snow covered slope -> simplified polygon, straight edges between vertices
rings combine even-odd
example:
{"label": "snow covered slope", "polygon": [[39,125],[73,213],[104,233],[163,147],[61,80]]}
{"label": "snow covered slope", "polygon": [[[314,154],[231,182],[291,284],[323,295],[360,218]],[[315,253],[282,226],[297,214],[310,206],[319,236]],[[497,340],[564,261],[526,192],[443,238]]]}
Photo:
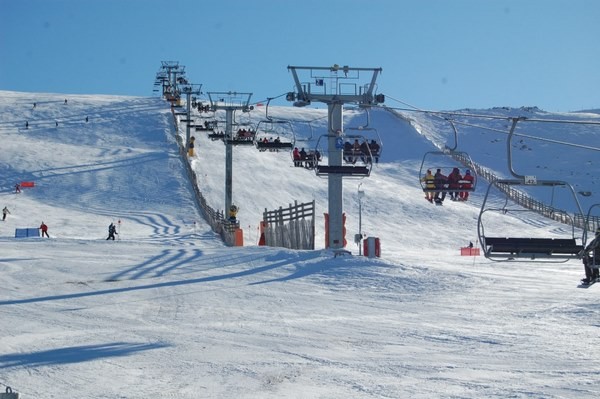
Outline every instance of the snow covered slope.
{"label": "snow covered slope", "polygon": [[[251,148],[234,148],[234,195],[248,246],[241,248],[226,248],[204,223],[196,207],[174,139],[175,130],[168,105],[155,98],[0,92],[0,135],[1,204],[12,211],[0,226],[0,383],[20,392],[23,398],[75,397],[80,398],[329,398],[596,398],[599,394],[600,351],[597,346],[599,306],[593,300],[597,287],[575,289],[582,272],[581,264],[492,263],[484,259],[461,257],[457,248],[473,240],[483,187],[466,203],[450,203],[438,208],[424,200],[416,179],[423,153],[434,148],[426,137],[389,113],[373,113],[372,122],[385,144],[382,160],[369,179],[345,181],[344,205],[349,235],[358,231],[358,183],[366,194],[363,203],[363,231],[382,240],[383,258],[337,257],[321,249],[300,252],[255,246],[257,225],[264,209],[315,199],[319,213],[317,247],[323,246],[322,213],[326,211],[327,182],[308,171],[293,167],[288,153],[261,153]],[[198,134],[197,156],[192,159],[202,191],[215,209],[224,207],[224,145]],[[564,227],[532,215],[526,218],[490,219],[491,227],[531,234],[541,231],[553,236],[563,233]],[[312,120],[314,138],[323,133],[323,110],[276,108],[272,111],[291,120]],[[15,227],[38,227],[42,220],[50,226],[50,239],[14,239]],[[108,223],[121,221],[119,241],[105,241]],[[364,125],[364,114],[348,109],[346,127]],[[14,195],[13,188],[17,181],[35,181],[35,187]],[[312,132],[305,121],[296,127],[305,138]]]}

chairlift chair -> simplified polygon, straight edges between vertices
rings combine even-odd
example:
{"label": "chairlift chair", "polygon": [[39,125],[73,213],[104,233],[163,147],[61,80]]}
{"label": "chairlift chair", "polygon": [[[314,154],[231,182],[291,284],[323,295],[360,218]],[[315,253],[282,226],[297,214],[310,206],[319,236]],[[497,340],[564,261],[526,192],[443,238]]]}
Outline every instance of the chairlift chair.
{"label": "chairlift chair", "polygon": [[[453,130],[454,143],[452,147],[446,146],[444,150],[430,151],[425,153],[422,160],[419,172],[419,182],[422,188],[423,192],[428,193],[451,192],[466,193],[475,191],[478,180],[474,164],[469,155],[465,152],[456,150],[458,146],[458,131],[453,121],[446,118]],[[454,168],[458,168],[461,174],[461,180],[458,181],[459,188],[450,189],[446,183],[442,188],[434,181],[427,177],[427,171],[430,171],[433,176],[439,168],[446,177]],[[473,178],[473,182],[464,178],[467,170]]]}
{"label": "chairlift chair", "polygon": [[[351,177],[362,178],[367,177],[370,175],[372,168],[372,162],[364,162],[358,165],[346,162],[345,164],[339,165],[326,165],[320,164],[320,160],[316,158],[315,162],[314,169],[317,176],[326,177],[331,174],[340,175],[344,177]],[[320,147],[320,143],[323,138],[329,139],[330,138],[335,137],[337,142],[336,146],[343,150],[344,139],[357,140],[361,143],[366,142],[366,138],[361,135],[351,135],[337,136],[326,134],[319,137],[315,146],[315,153]],[[367,152],[363,154],[363,158],[368,159],[372,159],[372,154],[367,145]]]}
{"label": "chairlift chair", "polygon": [[256,128],[255,130],[250,122],[244,123],[238,123],[234,121],[232,125],[233,127],[232,138],[226,138],[225,143],[235,145],[254,145],[254,140],[256,133]]}
{"label": "chairlift chair", "polygon": [[213,132],[217,129],[218,125],[218,121],[216,120],[205,120],[202,124],[196,125],[195,130],[198,131],[204,131]]}
{"label": "chairlift chair", "polygon": [[377,164],[382,153],[383,147],[383,142],[376,128],[370,127],[370,113],[368,107],[360,107],[365,110],[366,118],[366,124],[355,127],[346,127],[345,130],[358,132],[357,134],[367,143],[369,155],[367,162],[373,162],[374,159]]}
{"label": "chairlift chair", "polygon": [[[455,192],[474,192],[476,188],[478,179],[474,165],[469,155],[465,152],[447,149],[446,151],[430,151],[425,153],[422,160],[419,172],[419,182],[424,193],[433,193],[454,191]],[[433,176],[439,168],[446,177],[454,168],[458,168],[461,174],[461,180],[458,181],[459,187],[454,189],[449,188],[447,183],[443,187],[439,187],[433,180],[426,177],[429,170]],[[471,181],[464,178],[467,170],[474,179]]]}
{"label": "chairlift chair", "polygon": [[256,135],[256,131],[249,128],[248,129],[244,128],[239,128],[238,130],[233,132],[233,138],[228,138],[224,141],[228,144],[237,145],[254,145],[254,140]]}
{"label": "chairlift chair", "polygon": [[[573,218],[564,211],[553,208],[552,204],[546,208],[548,215],[557,220],[570,224],[571,230],[570,234],[563,238],[553,238],[543,237],[537,238],[525,237],[506,234],[492,236],[486,235],[484,227],[484,215],[488,212],[499,212],[503,215],[518,212],[535,212],[535,210],[523,207],[511,209],[508,208],[508,192],[511,187],[525,186],[545,188],[552,188],[561,187],[568,188],[578,211],[582,214],[581,207],[573,187],[567,182],[555,180],[539,180],[534,176],[519,175],[514,171],[512,163],[512,139],[517,123],[522,118],[514,118],[507,140],[507,156],[509,171],[516,179],[499,179],[491,182],[484,197],[478,219],[478,238],[486,258],[496,261],[530,261],[555,262],[565,262],[571,259],[580,258],[586,242],[585,229],[581,237],[581,244],[576,243],[575,224]],[[488,199],[493,186],[506,194],[505,203],[502,208],[487,207]]]}
{"label": "chairlift chair", "polygon": [[[570,226],[570,234],[560,238],[536,237],[523,237],[519,234],[496,234],[491,236],[485,232],[485,216],[488,212],[498,214],[504,217],[516,214],[532,213],[536,210],[520,207],[508,208],[508,193],[503,207],[488,206],[488,199],[492,187],[506,189],[527,184],[522,180],[501,179],[491,182],[483,200],[478,220],[478,238],[485,257],[495,261],[527,261],[564,262],[578,257],[585,245],[577,243],[577,239],[574,221],[571,215],[564,211],[550,207],[548,213],[553,219],[562,221]],[[537,181],[535,185],[541,187],[555,187],[559,186],[568,187],[577,202],[573,188],[567,182],[557,181]]]}
{"label": "chairlift chair", "polygon": [[[260,151],[285,149],[290,150],[294,148],[295,142],[295,135],[291,121],[268,119],[259,122],[257,127],[254,141],[257,149]],[[277,139],[273,140],[273,136],[277,137]]]}
{"label": "chairlift chair", "polygon": [[225,140],[225,134],[224,132],[220,132],[210,131],[212,132],[208,133],[208,137],[213,141],[220,140]]}

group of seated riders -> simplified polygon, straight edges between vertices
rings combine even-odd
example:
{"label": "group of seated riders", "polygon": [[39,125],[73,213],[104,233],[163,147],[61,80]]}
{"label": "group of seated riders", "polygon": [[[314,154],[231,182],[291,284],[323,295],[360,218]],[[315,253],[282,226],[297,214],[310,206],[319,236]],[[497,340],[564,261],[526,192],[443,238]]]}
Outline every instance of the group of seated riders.
{"label": "group of seated riders", "polygon": [[467,201],[469,196],[469,192],[473,190],[475,180],[470,170],[466,169],[464,176],[461,175],[459,168],[455,167],[448,176],[444,175],[439,167],[434,175],[429,168],[425,176],[420,179],[423,183],[423,189],[425,193],[425,199],[431,202],[441,204],[445,199],[448,192],[452,201]]}
{"label": "group of seated riders", "polygon": [[203,124],[203,125],[196,127],[200,130],[214,130],[217,126],[217,121],[215,120],[205,120]]}
{"label": "group of seated riders", "polygon": [[311,150],[307,153],[303,147],[300,151],[296,146],[293,151],[293,159],[295,167],[304,167],[308,169],[314,169],[316,165],[322,158],[320,152],[317,150]]}
{"label": "group of seated riders", "polygon": [[256,133],[255,130],[242,128],[238,130],[234,138],[234,140],[245,141],[253,141]]}
{"label": "group of seated riders", "polygon": [[[233,140],[239,142],[241,141],[246,142],[253,142],[255,135],[255,131],[243,129],[239,129],[233,137]],[[214,131],[208,133],[209,138],[214,141],[215,140],[224,140],[226,135],[224,131]]]}
{"label": "group of seated riders", "polygon": [[[281,145],[282,142],[279,136],[275,137],[277,138],[270,137],[266,137],[266,136],[263,138],[258,140],[258,144],[263,144],[266,146],[262,147],[258,145],[259,151],[264,152],[262,151],[267,151],[268,148],[270,152],[276,151],[275,152],[279,151],[279,147],[276,145]],[[290,142],[286,143],[283,143],[284,144],[286,144],[291,147],[292,144]],[[270,147],[269,144],[274,146]]]}
{"label": "group of seated riders", "polygon": [[364,164],[371,163],[375,158],[375,163],[378,163],[379,159],[380,145],[373,139],[370,143],[365,140],[360,144],[358,139],[355,139],[353,144],[349,141],[345,141],[343,149],[343,158],[346,163],[355,164],[360,159]]}

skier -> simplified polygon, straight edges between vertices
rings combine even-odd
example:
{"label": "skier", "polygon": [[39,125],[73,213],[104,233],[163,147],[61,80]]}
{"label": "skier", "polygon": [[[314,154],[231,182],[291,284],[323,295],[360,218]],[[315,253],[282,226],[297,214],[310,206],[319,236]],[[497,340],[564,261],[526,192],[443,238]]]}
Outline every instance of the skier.
{"label": "skier", "polygon": [[5,221],[8,213],[9,215],[10,213],[7,207],[5,206],[2,211],[3,215],[3,219],[1,220]]}
{"label": "skier", "polygon": [[[447,184],[447,178],[441,171],[438,167],[434,176],[434,182],[437,190],[441,190],[436,192],[434,197],[434,201],[437,205],[441,205],[445,199],[447,193],[444,189]],[[441,198],[439,197],[441,192]]]}
{"label": "skier", "polygon": [[[469,190],[473,188],[474,177],[471,174],[470,170],[467,169],[463,178],[461,182],[461,189],[465,189]],[[467,200],[469,196],[469,191],[460,191],[459,196],[459,200],[463,201],[467,201]]]}
{"label": "skier", "polygon": [[370,145],[369,143],[369,147],[372,157],[375,158],[375,162],[378,163],[379,159],[380,145],[375,141],[377,140],[372,139]]}
{"label": "skier", "polygon": [[[598,227],[595,233],[595,237],[586,247],[582,252],[582,258],[586,277],[582,281],[583,284],[590,284],[595,282],[599,278],[600,258],[600,227]],[[590,252],[593,252],[593,255],[590,255]]]}
{"label": "skier", "polygon": [[296,146],[293,151],[293,157],[294,165],[295,167],[299,167],[302,166],[300,152]]}
{"label": "skier", "polygon": [[19,193],[21,192],[20,185],[21,184],[17,183],[15,185],[15,193]]}
{"label": "skier", "polygon": [[[435,190],[436,187],[434,183],[434,177],[430,169],[428,169],[425,176],[420,180],[425,183],[425,189],[428,190]],[[426,191],[425,195],[425,199],[432,203],[433,203],[434,195],[434,191]]]}
{"label": "skier", "polygon": [[111,222],[111,223],[108,228],[108,236],[106,240],[112,239],[114,242],[115,238],[115,234],[117,234],[115,225]]}
{"label": "skier", "polygon": [[459,198],[459,192],[458,190],[460,187],[459,181],[462,180],[462,176],[461,176],[458,168],[454,168],[447,178],[448,186],[450,190],[450,199],[454,201],[458,200]]}
{"label": "skier", "polygon": [[300,159],[300,164],[301,166],[303,162],[307,160],[307,153],[304,148],[301,148],[300,153],[299,151]]}
{"label": "skier", "polygon": [[42,233],[42,237],[47,236],[45,237],[49,238],[48,231],[48,227],[42,220],[41,226],[40,224],[40,229]]}

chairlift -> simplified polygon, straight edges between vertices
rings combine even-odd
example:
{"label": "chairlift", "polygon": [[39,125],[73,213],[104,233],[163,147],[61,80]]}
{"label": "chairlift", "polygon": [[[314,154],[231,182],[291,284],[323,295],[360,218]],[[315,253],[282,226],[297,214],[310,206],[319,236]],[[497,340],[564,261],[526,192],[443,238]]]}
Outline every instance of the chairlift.
{"label": "chairlift", "polygon": [[281,149],[291,150],[295,144],[295,135],[291,121],[270,119],[266,119],[259,122],[257,126],[255,137],[255,142],[256,148],[260,151],[273,150],[277,151]]}
{"label": "chairlift", "polygon": [[[346,177],[353,177],[362,178],[367,177],[370,175],[372,168],[372,162],[367,161],[373,159],[373,156],[367,144],[364,148],[365,152],[360,154],[356,154],[356,158],[354,158],[354,162],[346,162],[341,165],[326,165],[320,164],[321,160],[318,156],[313,160],[314,164],[314,169],[317,176],[323,177],[332,174],[340,175]],[[336,148],[343,149],[345,139],[350,140],[356,140],[360,143],[368,143],[366,138],[361,135],[347,135],[341,136],[326,134],[319,137],[315,146],[314,154],[319,154],[318,149],[323,138],[329,141],[330,138],[336,138]],[[359,159],[362,162],[356,165]]]}
{"label": "chairlift", "polygon": [[[461,193],[474,192],[476,188],[478,179],[472,160],[466,152],[446,150],[447,151],[432,151],[426,152],[422,160],[419,172],[419,182],[424,193],[454,192]],[[456,187],[448,187],[451,185],[446,181],[440,181],[435,179],[435,175],[438,171],[446,177],[454,171],[457,168],[461,178],[455,183]]]}
{"label": "chairlift", "polygon": [[265,109],[265,119],[259,122],[256,128],[256,133],[254,137],[254,141],[257,149],[262,152],[268,150],[273,151],[277,151],[280,149],[286,149],[290,150],[294,147],[295,141],[295,135],[291,121],[280,119],[275,119],[269,115],[269,106],[272,98],[268,98]]}
{"label": "chairlift", "polygon": [[256,132],[252,130],[248,129],[242,129],[242,128],[235,132],[232,138],[225,139],[227,144],[240,145],[254,145],[254,139]]}
{"label": "chairlift", "polygon": [[[434,151],[429,151],[424,154],[419,171],[419,182],[424,193],[456,192],[460,194],[465,193],[474,192],[476,188],[478,179],[474,165],[468,153],[456,150],[458,144],[457,129],[452,121],[448,120],[453,129],[454,135],[454,143],[453,147],[446,147],[442,150]],[[453,172],[457,168],[460,175],[458,181],[453,183],[454,187],[448,187],[451,184],[432,178],[438,171],[446,176]],[[467,177],[468,174],[471,178]]]}
{"label": "chairlift", "polygon": [[295,154],[298,147],[294,147],[294,150],[290,153],[295,166],[300,166],[310,170],[315,170],[316,164],[322,160],[322,155],[323,151],[317,145],[317,147],[309,149],[309,151],[303,154],[302,151],[305,148],[301,147],[302,150],[298,152],[298,159]]}
{"label": "chairlift", "polygon": [[220,140],[225,140],[225,133],[223,132],[210,131],[212,132],[208,133],[208,137],[213,141]]}
{"label": "chairlift", "polygon": [[[526,261],[563,262],[580,257],[581,252],[585,245],[585,228],[581,240],[581,244],[577,244],[575,230],[575,224],[573,218],[567,212],[554,208],[553,204],[545,208],[545,215],[554,219],[570,225],[570,233],[563,238],[534,237],[534,238],[504,233],[491,236],[485,232],[484,215],[494,212],[504,216],[526,212],[536,212],[536,210],[522,207],[508,208],[509,193],[514,187],[525,186],[555,189],[557,187],[563,187],[569,189],[578,210],[582,214],[580,205],[573,187],[568,182],[549,180],[539,180],[534,176],[519,175],[513,170],[512,159],[511,140],[519,118],[514,118],[507,140],[509,171],[516,179],[501,179],[493,181],[489,185],[482,203],[478,221],[478,238],[485,257],[494,261]],[[492,186],[506,194],[504,206],[495,208],[487,205]]]}
{"label": "chairlift", "polygon": [[195,130],[198,131],[206,131],[213,132],[217,129],[218,125],[218,121],[216,120],[205,120],[203,123],[195,126]]}
{"label": "chairlift", "polygon": [[235,145],[254,145],[256,131],[250,122],[242,122],[238,123],[234,121],[232,125],[234,129],[233,130],[231,138],[226,138],[225,143]]}
{"label": "chairlift", "polygon": [[[369,156],[365,161],[372,163],[374,159],[376,164],[378,163],[383,149],[383,142],[376,128],[370,126],[370,114],[368,108],[364,108],[366,116],[366,122],[364,125],[360,125],[356,127],[346,127],[345,130],[357,131],[360,136],[364,138],[364,141],[360,142],[361,146],[363,142],[368,146]],[[346,147],[344,150],[344,160],[351,159],[362,153],[366,153],[364,146],[358,155],[353,148],[348,154]]]}

